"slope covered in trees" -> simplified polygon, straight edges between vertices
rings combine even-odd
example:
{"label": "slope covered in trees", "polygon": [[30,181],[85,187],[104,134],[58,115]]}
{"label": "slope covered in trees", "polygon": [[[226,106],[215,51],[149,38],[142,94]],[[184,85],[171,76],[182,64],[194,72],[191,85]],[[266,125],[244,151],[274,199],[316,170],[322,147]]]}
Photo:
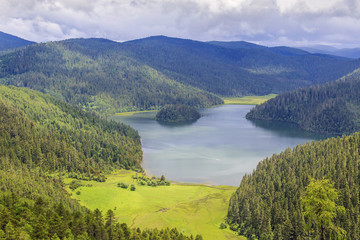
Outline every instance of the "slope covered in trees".
{"label": "slope covered in trees", "polygon": [[[303,211],[300,203],[305,191],[305,187],[310,183],[311,178],[318,179],[327,178],[333,183],[339,194],[339,201],[336,203],[345,208],[345,212],[339,212],[335,220],[335,225],[347,230],[347,239],[360,239],[360,216],[359,199],[360,187],[359,168],[360,134],[356,133],[353,135],[328,139],[323,141],[309,143],[297,146],[292,150],[287,148],[284,152],[275,155],[260,162],[252,174],[244,176],[239,187],[230,200],[228,215],[228,222],[234,230],[250,239],[318,239],[320,231],[308,231],[305,227],[309,220],[303,216]],[[326,232],[326,239],[330,239],[329,232]]]}
{"label": "slope covered in trees", "polygon": [[150,66],[170,77],[182,83],[197,87],[204,90],[224,96],[259,95],[266,95],[270,93],[279,93],[301,87],[338,79],[360,66],[360,61],[325,55],[308,54],[307,52],[297,49],[283,47],[271,48],[243,42],[223,43],[209,43],[158,36],[126,42],[119,45],[121,52],[126,55]]}
{"label": "slope covered in trees", "polygon": [[113,122],[109,122],[89,113],[84,112],[53,97],[32,90],[21,88],[0,86],[0,239],[7,239],[123,239],[195,239],[191,236],[185,236],[175,229],[151,230],[130,229],[126,224],[118,223],[112,210],[108,210],[104,217],[100,210],[91,211],[79,205],[77,201],[73,200],[65,190],[62,179],[65,174],[77,178],[104,181],[103,173],[115,168],[139,168],[142,156],[139,137],[136,131],[127,126]]}
{"label": "slope covered in trees", "polygon": [[30,88],[47,93],[74,105],[80,106],[88,110],[93,110],[105,114],[112,114],[116,112],[136,110],[157,109],[166,104],[183,104],[200,107],[205,107],[222,103],[221,99],[210,93],[188,86],[179,83],[169,78],[147,65],[122,55],[113,48],[120,44],[103,39],[77,39],[58,42],[51,42],[35,45],[0,56],[0,83],[4,84]]}
{"label": "slope covered in trees", "polygon": [[30,41],[14,36],[0,31],[0,51],[2,51],[16,48],[23,47],[28,45],[35,44],[35,42]]}
{"label": "slope covered in trees", "polygon": [[256,119],[282,121],[296,123],[302,128],[314,132],[334,134],[340,135],[344,133],[352,133],[360,130],[360,68],[352,73],[334,82],[328,83],[324,85],[319,85],[301,89],[291,92],[282,94],[252,109],[246,116],[249,119]]}
{"label": "slope covered in trees", "polygon": [[0,154],[2,161],[8,161],[18,167],[24,165],[31,169],[35,167],[40,167],[42,171],[65,171],[84,178],[103,180],[103,173],[114,168],[141,168],[142,154],[139,134],[127,125],[104,120],[95,115],[80,110],[55,98],[29,89],[21,88],[0,86],[0,110],[1,114],[0,143]]}

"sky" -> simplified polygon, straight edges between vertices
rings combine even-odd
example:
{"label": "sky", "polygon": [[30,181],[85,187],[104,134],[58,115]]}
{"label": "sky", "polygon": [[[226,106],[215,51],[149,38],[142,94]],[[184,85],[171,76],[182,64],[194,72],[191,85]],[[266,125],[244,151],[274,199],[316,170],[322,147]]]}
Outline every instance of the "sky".
{"label": "sky", "polygon": [[81,37],[85,38],[94,37],[106,38],[117,41],[125,41],[157,35],[162,35],[204,41],[216,40],[221,41],[248,41],[268,46],[286,45],[291,46],[328,45],[340,48],[360,46],[360,0],[0,0],[0,31],[15,35],[33,41],[42,42]]}

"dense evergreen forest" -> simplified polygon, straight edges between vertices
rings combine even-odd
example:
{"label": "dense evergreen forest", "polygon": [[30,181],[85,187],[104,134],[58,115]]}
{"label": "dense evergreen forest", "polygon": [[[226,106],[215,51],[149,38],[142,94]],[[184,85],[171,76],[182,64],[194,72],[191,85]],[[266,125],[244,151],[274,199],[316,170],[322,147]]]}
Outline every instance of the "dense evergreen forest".
{"label": "dense evergreen forest", "polygon": [[282,121],[296,123],[302,128],[314,132],[334,134],[340,135],[344,133],[348,134],[360,130],[360,68],[352,73],[336,81],[322,85],[318,85],[307,88],[300,89],[292,92],[282,94],[252,109],[246,116],[249,119],[256,119]]}
{"label": "dense evergreen forest", "polygon": [[189,85],[223,96],[264,95],[283,92],[306,86],[335,80],[347,74],[360,66],[360,60],[353,60],[327,55],[311,54],[302,50],[291,48],[281,47],[271,48],[244,42],[237,42],[222,44],[213,42],[209,43],[161,36],[157,36],[126,42],[118,46],[123,54],[146,64],[163,73],[167,76],[179,82]]}
{"label": "dense evergreen forest", "polygon": [[157,109],[166,104],[184,104],[199,107],[205,107],[223,103],[221,99],[212,94],[177,82],[167,77],[160,72],[142,63],[120,54],[114,48],[118,43],[103,39],[80,39],[58,42],[51,42],[34,45],[0,56],[0,83],[4,84],[30,88],[49,94],[74,105],[79,106],[87,110],[92,110],[104,114],[112,114],[116,112],[136,110]]}
{"label": "dense evergreen forest", "polygon": [[271,93],[279,93],[301,87],[335,80],[359,67],[360,61],[327,55],[315,55],[298,49],[282,47],[270,48],[248,43],[208,43],[160,36],[120,43],[104,39],[71,39],[63,41],[36,44],[24,48],[1,54],[0,59],[0,84],[25,87],[47,93],[71,104],[106,115],[124,111],[158,109],[167,104],[183,104],[196,107],[206,107],[222,103],[221,99],[215,95],[227,96],[264,95]]}
{"label": "dense evergreen forest", "polygon": [[0,154],[13,164],[20,166],[24,164],[29,168],[39,167],[44,171],[66,171],[84,178],[94,178],[102,181],[102,173],[117,168],[141,168],[142,154],[140,138],[137,132],[128,126],[119,123],[106,121],[93,114],[82,111],[53,97],[48,96],[28,89],[22,88],[0,86],[1,135],[0,146]]}
{"label": "dense evergreen forest", "polygon": [[185,105],[165,105],[156,115],[155,119],[160,122],[169,123],[180,123],[193,122],[197,120],[201,117],[200,113],[193,107]]}
{"label": "dense evergreen forest", "polygon": [[[83,207],[73,200],[65,190],[62,178],[67,175],[76,178],[105,181],[104,173],[116,168],[126,168],[141,169],[142,154],[139,137],[136,131],[125,125],[104,120],[93,114],[82,111],[53,97],[32,90],[21,88],[0,86],[0,235],[0,239],[130,239],[195,239],[191,236],[185,236],[175,229],[151,230],[130,229],[126,224],[122,224],[117,222],[113,212],[109,210],[104,216],[99,210],[90,211]],[[196,239],[202,239],[200,235]]]}
{"label": "dense evergreen forest", "polygon": [[[300,202],[304,194],[305,188],[309,183],[311,178],[318,179],[326,178],[330,180],[338,191],[340,196],[338,204],[345,207],[345,212],[339,214],[335,221],[336,225],[347,231],[347,239],[360,239],[360,218],[359,197],[360,189],[359,168],[360,134],[356,133],[352,135],[328,139],[297,146],[293,150],[287,149],[283,152],[275,155],[260,162],[252,174],[244,176],[239,187],[230,200],[228,215],[228,221],[232,229],[238,231],[239,234],[244,235],[251,239],[319,239],[318,231],[309,231],[305,226],[309,219],[304,218]],[[325,239],[330,239],[328,231]]]}

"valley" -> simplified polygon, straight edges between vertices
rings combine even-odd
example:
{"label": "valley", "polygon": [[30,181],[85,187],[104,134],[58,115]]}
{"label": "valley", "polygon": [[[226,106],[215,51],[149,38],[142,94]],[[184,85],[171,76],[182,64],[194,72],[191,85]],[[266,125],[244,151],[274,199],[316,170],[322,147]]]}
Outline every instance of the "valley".
{"label": "valley", "polygon": [[[268,47],[246,42],[202,41],[162,36],[155,36],[121,42],[100,38],[79,38],[37,43],[0,32],[0,239],[12,240],[16,239],[75,240],[152,239],[196,240],[209,239],[328,239],[335,238],[360,239],[360,180],[359,176],[360,84],[360,59],[313,53],[286,46]],[[304,197],[308,195],[309,183],[317,184],[329,183],[326,189],[335,193],[333,204],[339,206],[339,211],[331,214],[327,226],[319,225],[316,217],[305,214]],[[164,116],[154,117],[161,108]]]}

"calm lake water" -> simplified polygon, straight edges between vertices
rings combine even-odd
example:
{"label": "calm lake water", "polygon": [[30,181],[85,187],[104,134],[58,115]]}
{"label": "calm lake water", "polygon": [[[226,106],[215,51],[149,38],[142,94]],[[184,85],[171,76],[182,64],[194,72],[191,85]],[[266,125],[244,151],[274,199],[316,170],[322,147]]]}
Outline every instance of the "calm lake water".
{"label": "calm lake water", "polygon": [[178,181],[208,183],[212,184],[238,186],[244,174],[253,172],[259,161],[275,153],[279,153],[289,147],[324,138],[325,137],[305,132],[290,124],[259,121],[250,121],[245,118],[246,113],[254,106],[234,105],[225,105],[218,107],[207,109],[201,111],[202,117],[194,123],[187,125],[163,125],[154,120],[155,113],[141,113],[128,117],[113,117],[113,119],[126,123],[138,131],[141,137],[144,155],[143,166],[149,173],[158,176],[165,175],[167,179]]}

